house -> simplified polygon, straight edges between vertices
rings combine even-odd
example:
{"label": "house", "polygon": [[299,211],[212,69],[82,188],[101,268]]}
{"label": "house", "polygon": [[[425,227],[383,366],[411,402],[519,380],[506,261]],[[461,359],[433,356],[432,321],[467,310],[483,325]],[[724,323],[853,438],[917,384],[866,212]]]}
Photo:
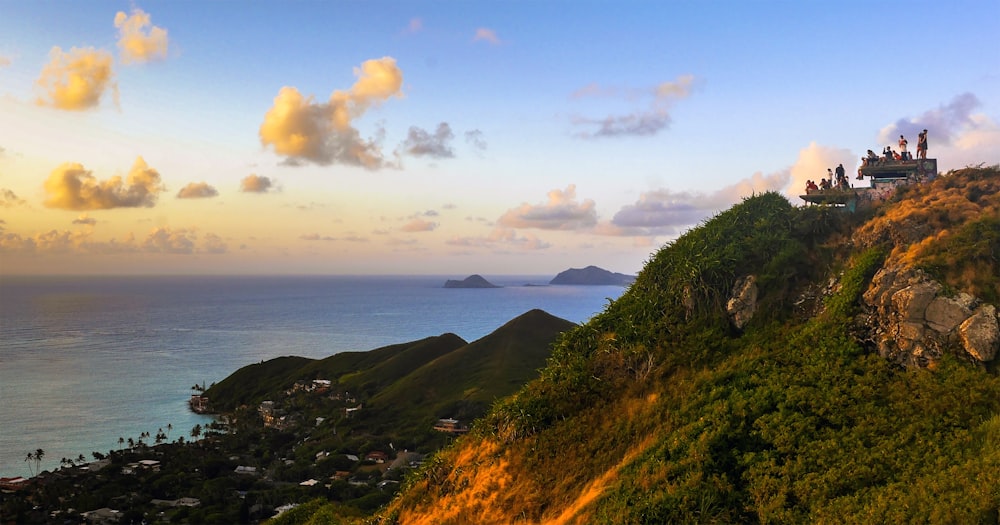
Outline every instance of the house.
{"label": "house", "polygon": [[455,434],[459,434],[468,432],[468,427],[455,419],[449,418],[441,418],[433,427],[433,429],[438,431]]}
{"label": "house", "polygon": [[26,487],[28,483],[28,479],[18,476],[16,477],[0,477],[0,490],[13,491]]}
{"label": "house", "polygon": [[320,482],[319,481],[315,479],[310,479],[299,483],[300,486],[311,487],[316,485]]}
{"label": "house", "polygon": [[141,460],[138,462],[138,466],[144,469],[151,470],[155,472],[160,472],[160,461],[156,460],[150,460]]}
{"label": "house", "polygon": [[189,403],[191,410],[196,413],[205,413],[209,411],[209,398],[206,396],[196,394],[191,396]]}
{"label": "house", "polygon": [[244,466],[240,465],[235,468],[234,471],[237,474],[256,475],[257,471],[257,468],[252,466]]}

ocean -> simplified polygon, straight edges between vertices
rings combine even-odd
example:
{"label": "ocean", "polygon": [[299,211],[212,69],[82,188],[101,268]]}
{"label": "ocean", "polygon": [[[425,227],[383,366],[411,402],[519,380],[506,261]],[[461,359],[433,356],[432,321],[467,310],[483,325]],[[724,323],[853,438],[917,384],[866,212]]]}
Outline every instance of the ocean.
{"label": "ocean", "polygon": [[444,289],[445,276],[274,276],[38,277],[0,276],[0,477],[29,476],[36,465],[25,459],[28,453],[42,448],[41,470],[57,469],[63,459],[119,449],[119,438],[138,440],[142,432],[189,438],[192,427],[212,420],[188,411],[187,402],[196,384],[211,385],[243,366],[286,355],[322,358],[343,351],[364,351],[450,332],[472,342],[535,307],[572,322],[583,323],[624,292],[624,288],[612,286],[524,286],[546,284],[552,276],[485,276],[502,289]]}

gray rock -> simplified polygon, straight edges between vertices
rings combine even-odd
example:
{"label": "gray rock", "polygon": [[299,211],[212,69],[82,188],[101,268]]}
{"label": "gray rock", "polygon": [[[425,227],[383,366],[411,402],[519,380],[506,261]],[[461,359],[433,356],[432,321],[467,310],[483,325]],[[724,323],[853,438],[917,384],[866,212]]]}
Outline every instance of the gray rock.
{"label": "gray rock", "polygon": [[741,329],[750,321],[757,309],[758,288],[756,285],[756,277],[752,275],[739,278],[734,286],[732,296],[727,302],[727,311],[733,324],[736,328]]}
{"label": "gray rock", "polygon": [[1000,347],[1000,322],[998,322],[996,308],[992,305],[987,304],[980,308],[960,325],[958,331],[963,347],[968,353],[981,362],[989,362],[995,358]]}

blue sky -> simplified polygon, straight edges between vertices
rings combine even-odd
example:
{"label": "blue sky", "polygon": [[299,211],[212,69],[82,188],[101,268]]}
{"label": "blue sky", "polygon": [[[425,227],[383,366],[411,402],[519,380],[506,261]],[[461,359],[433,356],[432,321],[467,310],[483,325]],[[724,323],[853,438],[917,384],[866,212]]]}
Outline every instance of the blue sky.
{"label": "blue sky", "polygon": [[[930,129],[930,154],[943,170],[1000,161],[1000,59],[994,41],[1000,27],[1000,2],[607,2],[52,2],[0,2],[0,273],[313,273],[546,274],[594,263],[614,271],[635,272],[662,244],[754,191],[775,190],[795,199],[803,184],[842,162],[850,173],[867,148],[879,151],[905,133],[914,149],[918,129]],[[76,78],[92,81],[75,100],[59,99],[54,90]],[[91,60],[74,71],[69,57]]]}

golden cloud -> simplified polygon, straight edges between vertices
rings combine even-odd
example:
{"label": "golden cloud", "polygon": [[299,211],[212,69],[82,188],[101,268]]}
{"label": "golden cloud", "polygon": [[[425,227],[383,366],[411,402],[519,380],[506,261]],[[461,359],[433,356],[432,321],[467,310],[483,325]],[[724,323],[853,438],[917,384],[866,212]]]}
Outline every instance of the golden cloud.
{"label": "golden cloud", "polygon": [[168,36],[166,30],[152,25],[150,15],[141,10],[136,8],[130,16],[123,12],[118,12],[115,17],[114,24],[119,30],[118,46],[120,50],[121,61],[126,64],[133,63],[141,63],[166,58],[168,49]]}
{"label": "golden cloud", "polygon": [[36,86],[44,92],[44,96],[37,99],[38,104],[47,105],[66,110],[84,110],[97,106],[105,91],[110,88],[117,100],[117,87],[113,80],[112,57],[108,52],[91,48],[73,48],[66,54],[58,47],[53,47],[50,53],[50,61],[43,69],[40,76],[36,81]]}
{"label": "golden cloud", "polygon": [[187,185],[180,190],[177,195],[177,198],[187,199],[196,198],[206,198],[218,196],[218,191],[206,182],[197,183],[193,182]]}
{"label": "golden cloud", "polygon": [[268,177],[264,176],[259,176],[255,174],[251,174],[241,180],[241,185],[240,189],[242,192],[257,193],[266,193],[273,187],[274,181]]}
{"label": "golden cloud", "polygon": [[149,168],[141,156],[136,159],[124,182],[120,176],[115,176],[105,181],[99,181],[79,163],[65,163],[54,170],[44,184],[48,197],[44,203],[46,207],[74,210],[85,210],[108,209],[124,207],[151,207],[155,205],[158,193],[165,190],[161,182],[159,173],[155,169]]}
{"label": "golden cloud", "polygon": [[593,200],[588,199],[579,204],[576,200],[576,186],[571,184],[563,191],[555,189],[548,192],[548,202],[537,205],[525,203],[518,207],[509,210],[498,219],[497,223],[502,226],[510,228],[533,228],[549,230],[569,230],[586,229],[594,226],[597,222],[596,205]]}
{"label": "golden cloud", "polygon": [[378,139],[363,140],[352,123],[372,106],[393,97],[402,97],[402,73],[391,56],[366,61],[353,72],[359,78],[349,91],[335,90],[327,103],[317,103],[312,96],[304,96],[294,87],[282,87],[258,130],[262,145],[272,147],[277,154],[285,156],[291,164],[307,161],[322,165],[339,164],[362,166],[371,170],[386,166]]}

